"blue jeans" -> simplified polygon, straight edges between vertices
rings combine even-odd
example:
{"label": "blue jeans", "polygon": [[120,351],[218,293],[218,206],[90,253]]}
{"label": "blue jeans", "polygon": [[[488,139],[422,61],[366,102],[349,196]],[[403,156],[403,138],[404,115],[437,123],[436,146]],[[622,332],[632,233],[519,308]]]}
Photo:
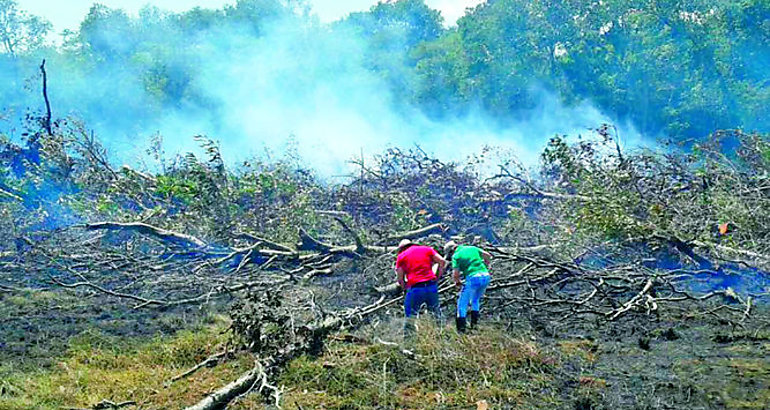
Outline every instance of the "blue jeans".
{"label": "blue jeans", "polygon": [[441,323],[441,315],[437,283],[435,283],[422,287],[411,288],[407,290],[404,301],[405,316],[404,327],[404,336],[406,340],[412,340],[415,334],[414,316],[416,316],[423,304],[427,305],[428,309],[439,323]]}
{"label": "blue jeans", "polygon": [[426,286],[410,288],[407,292],[404,301],[405,317],[413,317],[418,313],[422,305],[426,304],[429,310],[434,316],[438,318],[441,316],[437,283],[434,283]]}
{"label": "blue jeans", "polygon": [[467,278],[458,299],[457,312],[457,317],[462,318],[466,318],[468,306],[470,304],[473,311],[480,311],[480,300],[491,280],[491,276],[488,274],[479,274]]}

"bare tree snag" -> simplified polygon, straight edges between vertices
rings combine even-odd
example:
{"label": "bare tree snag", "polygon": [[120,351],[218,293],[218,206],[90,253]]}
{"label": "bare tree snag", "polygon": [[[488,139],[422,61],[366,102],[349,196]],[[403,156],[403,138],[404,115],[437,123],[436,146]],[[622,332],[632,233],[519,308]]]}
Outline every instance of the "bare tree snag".
{"label": "bare tree snag", "polygon": [[46,115],[44,118],[43,125],[48,135],[53,135],[52,128],[52,116],[51,107],[48,95],[47,88],[47,73],[45,67],[46,60],[43,58],[40,68],[42,75],[42,92],[44,99],[46,107]]}

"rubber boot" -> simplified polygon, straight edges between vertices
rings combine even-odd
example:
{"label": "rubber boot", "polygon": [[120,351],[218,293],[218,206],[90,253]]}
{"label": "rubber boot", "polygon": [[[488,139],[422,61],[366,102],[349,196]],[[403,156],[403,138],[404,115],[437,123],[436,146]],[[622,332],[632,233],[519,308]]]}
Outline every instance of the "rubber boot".
{"label": "rubber boot", "polygon": [[456,324],[457,332],[460,333],[465,333],[466,329],[466,318],[462,317],[456,317]]}
{"label": "rubber boot", "polygon": [[474,330],[477,326],[479,318],[480,312],[478,311],[471,311],[470,314],[470,328]]}

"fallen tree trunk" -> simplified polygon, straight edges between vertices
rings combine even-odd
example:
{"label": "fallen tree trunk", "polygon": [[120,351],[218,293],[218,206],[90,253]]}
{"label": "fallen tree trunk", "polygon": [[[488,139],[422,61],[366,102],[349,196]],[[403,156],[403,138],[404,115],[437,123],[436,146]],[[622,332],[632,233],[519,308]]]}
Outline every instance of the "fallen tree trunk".
{"label": "fallen tree trunk", "polygon": [[[264,359],[236,380],[219,389],[196,404],[187,408],[187,410],[210,410],[222,408],[236,398],[253,390],[263,393],[265,388],[270,388],[274,390],[276,395],[276,402],[279,398],[277,389],[268,383],[269,378],[276,373],[284,365],[294,358],[315,348],[328,334],[341,328],[345,323],[345,319],[337,317],[326,320],[316,326],[307,328],[301,340],[291,344],[274,355]],[[347,319],[352,320],[351,316],[347,314]]]}
{"label": "fallen tree trunk", "polygon": [[[307,327],[301,340],[296,341],[272,356],[265,359],[236,380],[221,388],[186,410],[210,410],[222,408],[236,398],[253,390],[263,392],[265,388],[276,389],[268,384],[268,380],[278,372],[280,368],[291,360],[307,352],[317,350],[329,334],[346,326],[353,328],[364,322],[367,317],[397,303],[402,302],[405,297],[401,296],[385,301],[385,295],[376,302],[361,308],[355,309],[340,316],[332,316],[318,324]],[[439,288],[439,294],[454,288],[453,283]],[[258,382],[260,386],[255,389]]]}
{"label": "fallen tree trunk", "polygon": [[187,410],[205,410],[222,408],[237,397],[246,393],[253,388],[260,379],[265,374],[261,365],[259,364],[243,375],[238,379],[221,388],[196,404],[187,408]]}

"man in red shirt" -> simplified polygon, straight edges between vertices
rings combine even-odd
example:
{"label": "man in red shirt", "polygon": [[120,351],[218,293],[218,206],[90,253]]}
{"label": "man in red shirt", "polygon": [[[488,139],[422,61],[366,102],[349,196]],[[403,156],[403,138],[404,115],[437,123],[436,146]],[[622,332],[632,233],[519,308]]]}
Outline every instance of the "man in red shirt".
{"label": "man in red shirt", "polygon": [[[446,260],[431,247],[417,245],[406,239],[399,244],[395,267],[399,285],[406,290],[404,305],[406,319],[405,328],[407,335],[413,330],[409,319],[417,314],[422,305],[426,304],[429,310],[437,319],[441,317],[438,290],[438,280],[444,272]],[[435,274],[433,268],[434,264],[438,265]]]}

